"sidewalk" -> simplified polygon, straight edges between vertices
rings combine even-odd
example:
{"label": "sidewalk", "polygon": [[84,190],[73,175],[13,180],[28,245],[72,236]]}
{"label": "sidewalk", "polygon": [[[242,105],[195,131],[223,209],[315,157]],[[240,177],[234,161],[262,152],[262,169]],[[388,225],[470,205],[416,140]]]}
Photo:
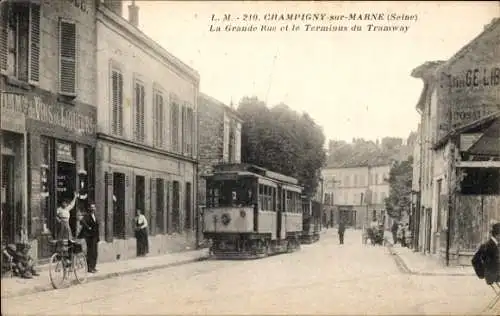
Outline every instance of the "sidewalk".
{"label": "sidewalk", "polygon": [[441,276],[476,276],[471,266],[447,266],[437,258],[429,255],[426,255],[420,252],[415,252],[411,249],[405,247],[401,247],[399,244],[394,246],[389,241],[387,244],[390,252],[395,258],[396,262],[405,273],[416,275]]}
{"label": "sidewalk", "polygon": [[[137,258],[128,260],[102,263],[97,266],[98,272],[94,274],[89,273],[87,282],[97,281],[124,275],[139,273],[159,269],[176,266],[193,262],[204,260],[208,258],[208,249],[197,250],[166,254],[165,255]],[[43,266],[39,268],[40,276],[29,279],[24,279],[16,277],[8,278],[2,278],[1,283],[1,299],[16,296],[20,296],[40,292],[53,290],[50,281],[48,267]]]}

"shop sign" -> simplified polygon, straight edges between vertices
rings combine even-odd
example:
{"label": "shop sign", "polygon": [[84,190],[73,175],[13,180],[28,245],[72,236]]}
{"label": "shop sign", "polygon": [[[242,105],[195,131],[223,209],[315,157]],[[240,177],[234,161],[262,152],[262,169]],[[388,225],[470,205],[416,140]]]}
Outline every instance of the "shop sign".
{"label": "shop sign", "polygon": [[3,117],[4,113],[13,113],[20,114],[27,118],[59,126],[78,134],[84,134],[91,135],[95,134],[96,124],[94,116],[82,114],[66,105],[60,104],[48,104],[44,102],[40,96],[36,96],[23,94],[2,92],[0,95],[1,112]]}
{"label": "shop sign", "polygon": [[25,118],[23,114],[5,110],[4,112],[3,108],[1,112],[0,125],[0,129],[13,132],[20,133],[24,133],[26,128],[25,125]]}
{"label": "shop sign", "polygon": [[73,151],[72,149],[72,145],[71,143],[67,143],[57,142],[57,158],[58,160],[69,161],[74,161]]}
{"label": "shop sign", "polygon": [[448,109],[451,116],[451,124],[452,128],[457,128],[469,124],[493,113],[500,111],[500,99],[498,93],[500,86],[500,65],[479,65],[468,68],[458,64],[459,69],[455,69],[449,72],[442,72],[440,76],[438,99],[438,107],[442,109]]}

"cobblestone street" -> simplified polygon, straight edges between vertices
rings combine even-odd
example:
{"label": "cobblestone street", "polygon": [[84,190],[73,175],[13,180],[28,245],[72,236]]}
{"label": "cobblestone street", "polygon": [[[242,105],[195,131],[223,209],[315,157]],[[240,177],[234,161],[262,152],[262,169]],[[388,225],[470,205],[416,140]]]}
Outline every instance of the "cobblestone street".
{"label": "cobblestone street", "polygon": [[2,315],[30,315],[150,314],[399,314],[479,313],[493,293],[481,281],[471,276],[415,276],[402,273],[385,247],[362,246],[360,232],[348,230],[346,234],[346,245],[339,246],[333,231],[326,232],[319,243],[304,246],[300,252],[251,261],[207,261],[95,282],[56,291],[45,292],[24,296],[2,299]]}

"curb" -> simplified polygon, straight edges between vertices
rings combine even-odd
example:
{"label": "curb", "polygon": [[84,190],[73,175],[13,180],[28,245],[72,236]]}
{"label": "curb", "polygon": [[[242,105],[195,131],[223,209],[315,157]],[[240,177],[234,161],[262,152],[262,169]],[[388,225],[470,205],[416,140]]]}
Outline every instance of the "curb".
{"label": "curb", "polygon": [[[207,260],[209,257],[208,255],[204,255],[198,258],[182,260],[175,262],[167,263],[153,266],[137,268],[129,270],[118,272],[112,272],[104,274],[96,275],[88,278],[84,284],[114,278],[119,276],[123,276],[142,273],[157,270],[179,266],[183,265]],[[46,292],[56,290],[50,285],[49,281],[48,284],[42,286],[38,285],[31,288],[25,289],[15,293],[7,294],[6,295],[2,294],[2,299],[8,298],[19,297],[42,292]],[[73,280],[70,286],[76,284],[74,280]]]}
{"label": "curb", "polygon": [[414,271],[409,268],[405,262],[398,253],[392,250],[393,246],[394,245],[387,240],[386,239],[386,244],[390,254],[394,256],[394,261],[395,259],[396,264],[401,271],[406,274],[422,276],[454,276],[467,277],[474,276],[473,272],[469,274],[455,273],[449,272],[451,273],[446,273],[424,272],[420,272]]}

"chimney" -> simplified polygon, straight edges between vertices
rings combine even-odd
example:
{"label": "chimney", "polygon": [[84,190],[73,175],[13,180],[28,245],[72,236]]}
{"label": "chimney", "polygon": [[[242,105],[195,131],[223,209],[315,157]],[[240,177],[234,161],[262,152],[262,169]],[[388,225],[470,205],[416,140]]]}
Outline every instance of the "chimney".
{"label": "chimney", "polygon": [[122,17],[122,1],[120,0],[104,0],[104,5],[116,14],[121,17]]}
{"label": "chimney", "polygon": [[132,4],[128,6],[129,20],[130,24],[131,24],[137,28],[138,28],[139,12],[139,7],[135,5],[135,0],[132,0]]}

